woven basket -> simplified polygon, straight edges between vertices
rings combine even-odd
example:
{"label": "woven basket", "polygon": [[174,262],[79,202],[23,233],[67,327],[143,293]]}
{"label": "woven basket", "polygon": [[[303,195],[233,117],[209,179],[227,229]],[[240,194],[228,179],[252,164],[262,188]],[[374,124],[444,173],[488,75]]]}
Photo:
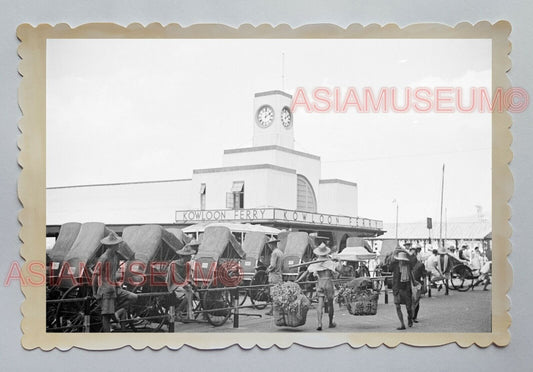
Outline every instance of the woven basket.
{"label": "woven basket", "polygon": [[297,301],[300,301],[300,305],[293,310],[286,310],[282,308],[284,307],[274,305],[273,313],[275,321],[276,326],[298,327],[304,325],[306,322],[307,313],[309,308],[309,302],[305,296],[303,296]]}
{"label": "woven basket", "polygon": [[278,310],[274,309],[274,314],[275,322],[276,326],[298,327],[304,325],[306,322],[306,318],[308,309],[303,307],[301,312],[295,311],[285,312],[282,310]]}
{"label": "woven basket", "polygon": [[379,294],[376,292],[366,293],[368,292],[364,292],[359,294],[353,294],[348,298],[346,300],[347,306],[350,313],[355,316],[372,315],[376,315],[377,311]]}

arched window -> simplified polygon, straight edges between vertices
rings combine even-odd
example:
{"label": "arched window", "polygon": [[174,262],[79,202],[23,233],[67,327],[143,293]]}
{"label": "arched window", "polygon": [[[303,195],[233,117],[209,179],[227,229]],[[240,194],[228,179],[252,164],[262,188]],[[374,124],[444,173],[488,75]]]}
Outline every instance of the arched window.
{"label": "arched window", "polygon": [[315,194],[312,185],[306,177],[302,175],[297,175],[297,210],[305,211],[310,212],[316,212],[317,208],[317,204]]}

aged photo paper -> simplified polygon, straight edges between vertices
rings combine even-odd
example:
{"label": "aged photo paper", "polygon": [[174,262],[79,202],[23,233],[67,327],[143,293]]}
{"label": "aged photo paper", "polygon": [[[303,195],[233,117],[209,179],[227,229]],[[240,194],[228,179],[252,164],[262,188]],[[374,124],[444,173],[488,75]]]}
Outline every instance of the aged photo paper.
{"label": "aged photo paper", "polygon": [[348,343],[351,347],[388,345],[437,346],[456,342],[460,347],[506,345],[510,342],[509,290],[512,284],[509,200],[512,194],[510,112],[518,112],[522,91],[512,89],[506,74],[510,69],[509,22],[448,25],[439,24],[340,26],[330,24],[228,27],[224,25],[98,24],[19,25],[20,87],[19,190],[23,266],[22,347],[50,349],[178,348],[219,349],[238,344],[242,348],[301,345],[322,348]]}

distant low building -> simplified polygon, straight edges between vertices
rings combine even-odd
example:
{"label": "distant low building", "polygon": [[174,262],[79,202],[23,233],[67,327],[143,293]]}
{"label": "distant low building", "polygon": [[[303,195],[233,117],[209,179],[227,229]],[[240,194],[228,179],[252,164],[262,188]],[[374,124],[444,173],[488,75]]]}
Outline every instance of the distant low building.
{"label": "distant low building", "polygon": [[[478,246],[484,251],[491,250],[492,238],[492,225],[490,221],[483,221],[476,220],[472,221],[448,222],[443,228],[442,238],[447,248],[452,245],[457,248],[464,244],[471,248]],[[397,233],[395,223],[384,223],[385,233],[374,241],[381,243],[385,246],[390,247],[395,245],[394,242],[398,239],[400,246],[406,242],[410,242],[414,244],[419,244],[424,247],[431,243],[436,248],[440,237],[440,228],[428,230],[426,221],[421,222],[407,223],[399,223]]]}

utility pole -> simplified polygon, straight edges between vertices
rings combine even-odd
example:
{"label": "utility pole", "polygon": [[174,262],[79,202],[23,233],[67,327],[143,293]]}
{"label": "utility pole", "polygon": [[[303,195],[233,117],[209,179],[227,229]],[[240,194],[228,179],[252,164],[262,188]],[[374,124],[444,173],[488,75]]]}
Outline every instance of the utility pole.
{"label": "utility pole", "polygon": [[396,226],[395,230],[396,236],[396,245],[397,245],[401,244],[398,241],[398,214],[400,207],[399,208],[398,203],[395,198],[392,202],[395,204],[396,204]]}
{"label": "utility pole", "polygon": [[445,215],[445,219],[444,223],[445,221],[444,232],[444,240],[446,241],[448,236],[447,233],[447,208],[446,206],[444,211]]}
{"label": "utility pole", "polygon": [[396,244],[399,245],[398,236],[398,222],[399,210],[399,206],[396,199],[395,200],[394,198],[393,203],[396,204],[396,215],[395,230],[395,234]]}
{"label": "utility pole", "polygon": [[440,212],[440,244],[443,244],[443,233],[442,229],[443,221],[443,205],[444,185],[444,180],[445,168],[445,164],[443,164],[442,173],[441,195]]}

